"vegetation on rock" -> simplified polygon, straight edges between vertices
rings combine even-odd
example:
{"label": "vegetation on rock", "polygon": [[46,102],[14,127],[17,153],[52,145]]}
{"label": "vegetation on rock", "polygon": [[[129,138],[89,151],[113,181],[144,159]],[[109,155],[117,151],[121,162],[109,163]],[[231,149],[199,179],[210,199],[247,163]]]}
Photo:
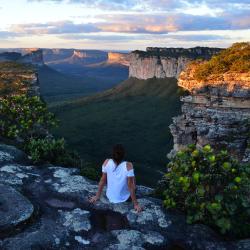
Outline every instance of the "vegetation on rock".
{"label": "vegetation on rock", "polygon": [[36,73],[35,72],[34,69],[30,66],[25,64],[21,64],[14,62],[0,62],[0,96],[18,94],[25,94],[27,93],[27,89],[30,87],[32,75]]}
{"label": "vegetation on rock", "polygon": [[[228,73],[246,73],[250,71],[250,42],[244,42],[242,43],[235,43],[229,48],[212,57],[211,60],[204,62],[198,62],[197,68],[195,69],[194,78],[198,80],[206,81],[206,80],[218,78],[221,74]],[[197,64],[197,62],[194,63]]]}
{"label": "vegetation on rock", "polygon": [[35,164],[38,164],[46,162],[54,164],[58,164],[64,166],[78,167],[81,163],[81,159],[80,158],[76,152],[71,152],[67,149],[66,148],[65,140],[63,138],[59,139],[48,138],[44,138],[42,139],[31,139],[27,144],[25,147],[26,152],[29,154],[32,160]]}
{"label": "vegetation on rock", "polygon": [[20,140],[25,142],[29,140],[34,137],[41,136],[41,132],[45,132],[51,127],[56,125],[58,121],[56,120],[54,115],[48,111],[45,103],[37,96],[31,97],[24,95],[17,95],[15,96],[7,96],[0,99],[0,134],[2,137],[6,137]]}
{"label": "vegetation on rock", "polygon": [[189,145],[186,149],[179,151],[168,165],[168,171],[166,175],[166,185],[164,193],[164,205],[168,208],[178,208],[186,213],[188,223],[204,223],[218,230],[223,234],[238,237],[245,237],[249,236],[250,228],[250,201],[249,197],[250,179],[250,166],[241,164],[230,156],[227,151],[223,150],[216,154],[212,148],[208,145],[199,150],[193,145]]}

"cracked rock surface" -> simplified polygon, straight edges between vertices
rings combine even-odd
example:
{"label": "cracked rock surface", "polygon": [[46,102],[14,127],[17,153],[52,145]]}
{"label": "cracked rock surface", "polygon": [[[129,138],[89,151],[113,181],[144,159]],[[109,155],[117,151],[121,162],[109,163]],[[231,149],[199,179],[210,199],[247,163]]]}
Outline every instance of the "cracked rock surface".
{"label": "cracked rock surface", "polygon": [[151,189],[139,185],[137,195],[140,203],[145,209],[139,214],[134,211],[132,204],[128,202],[117,204],[110,204],[104,195],[95,205],[91,205],[88,201],[89,196],[93,195],[97,190],[97,183],[79,175],[78,169],[57,167],[51,165],[35,166],[30,165],[25,154],[15,148],[1,144],[0,149],[0,250],[62,249],[98,249],[131,250],[153,249],[199,249],[203,250],[222,249],[249,249],[249,240],[234,242],[224,241],[210,229],[203,225],[186,225],[184,215],[170,213],[164,209],[160,200],[150,197]]}

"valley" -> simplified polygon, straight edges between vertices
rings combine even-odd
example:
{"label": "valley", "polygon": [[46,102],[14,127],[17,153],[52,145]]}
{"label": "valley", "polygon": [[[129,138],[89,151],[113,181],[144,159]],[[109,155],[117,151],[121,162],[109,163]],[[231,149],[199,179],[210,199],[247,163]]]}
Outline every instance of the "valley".
{"label": "valley", "polygon": [[58,137],[64,136],[72,148],[76,149],[85,160],[91,162],[95,168],[99,169],[102,163],[110,154],[112,146],[117,143],[123,143],[127,151],[127,159],[133,162],[137,175],[137,182],[145,185],[154,186],[161,177],[165,169],[167,162],[166,154],[171,150],[172,144],[172,138],[168,126],[172,121],[172,117],[180,113],[180,104],[176,78],[164,79],[152,79],[145,81],[132,78],[119,85],[102,93],[89,97],[83,98],[52,108],[53,111],[61,122],[59,127],[53,131]]}
{"label": "valley", "polygon": [[14,61],[18,63],[26,63],[31,64],[36,68],[39,78],[41,93],[45,101],[49,104],[61,102],[74,99],[80,97],[90,95],[113,87],[128,78],[128,73],[129,59],[127,53],[115,53],[96,50],[55,49],[32,49],[28,48],[24,49],[17,48],[15,49],[0,49],[0,62],[10,61]]}
{"label": "valley", "polygon": [[65,138],[69,149],[76,150],[85,163],[89,165],[100,173],[100,167],[102,163],[110,154],[112,146],[117,143],[122,143],[127,150],[127,160],[133,161],[137,174],[137,181],[141,184],[154,187],[165,171],[168,162],[167,155],[172,149],[173,141],[169,127],[172,122],[172,118],[181,114],[180,94],[181,90],[177,85],[177,79],[181,71],[194,59],[207,59],[221,51],[222,49],[202,47],[196,47],[191,49],[173,48],[149,48],[145,51],[135,51],[131,53],[108,52],[96,50],[54,49],[15,49],[9,52],[0,54],[0,59],[5,60],[24,61],[33,65],[37,72],[41,96],[47,103],[50,109],[60,121],[60,125],[51,132],[58,138]]}

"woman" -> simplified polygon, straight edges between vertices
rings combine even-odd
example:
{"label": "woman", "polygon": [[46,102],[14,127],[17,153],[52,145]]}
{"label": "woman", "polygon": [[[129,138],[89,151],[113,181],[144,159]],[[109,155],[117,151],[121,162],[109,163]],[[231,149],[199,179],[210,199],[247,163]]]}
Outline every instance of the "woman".
{"label": "woman", "polygon": [[89,198],[91,203],[95,203],[100,197],[102,193],[103,188],[107,183],[107,189],[106,193],[107,197],[111,203],[118,203],[127,201],[132,200],[134,208],[137,212],[141,212],[142,209],[138,202],[136,198],[135,191],[135,179],[133,167],[132,163],[123,161],[125,155],[125,151],[122,145],[118,144],[113,147],[112,159],[106,159],[102,166],[102,176],[99,183],[98,190],[97,194],[93,197]]}

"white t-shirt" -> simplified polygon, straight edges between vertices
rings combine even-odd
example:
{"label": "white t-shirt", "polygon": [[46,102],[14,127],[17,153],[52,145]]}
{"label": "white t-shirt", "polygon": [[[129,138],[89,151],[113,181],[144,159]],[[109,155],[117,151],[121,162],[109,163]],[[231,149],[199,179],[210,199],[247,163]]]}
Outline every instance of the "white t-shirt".
{"label": "white t-shirt", "polygon": [[133,177],[134,175],[134,171],[133,169],[129,170],[127,170],[127,162],[125,161],[116,166],[116,163],[111,159],[109,159],[107,163],[107,164],[102,166],[102,171],[103,173],[107,173],[107,187],[106,194],[110,202],[115,203],[125,202],[130,196],[130,193],[128,188],[127,177]]}

